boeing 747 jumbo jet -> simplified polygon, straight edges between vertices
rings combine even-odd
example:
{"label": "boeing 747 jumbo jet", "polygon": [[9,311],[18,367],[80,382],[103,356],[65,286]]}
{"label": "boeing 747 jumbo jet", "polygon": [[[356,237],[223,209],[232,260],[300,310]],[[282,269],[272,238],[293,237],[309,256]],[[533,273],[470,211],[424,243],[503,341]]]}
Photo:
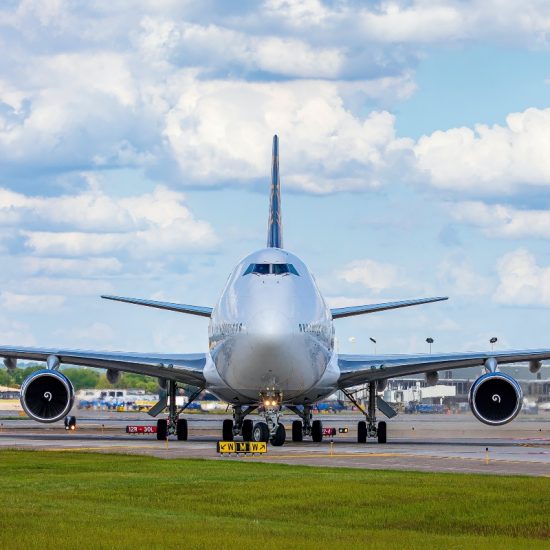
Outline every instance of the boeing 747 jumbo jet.
{"label": "boeing 747 jumbo jet", "polygon": [[[335,321],[344,317],[367,314],[444,300],[439,297],[329,309],[304,261],[283,248],[279,169],[278,139],[276,135],[273,139],[272,171],[267,246],[249,255],[239,262],[231,274],[215,308],[105,295],[107,299],[209,318],[209,349],[206,353],[184,354],[155,354],[30,348],[13,346],[0,347],[0,355],[9,371],[17,368],[17,359],[46,362],[47,367],[30,375],[21,386],[21,403],[28,416],[39,422],[49,423],[61,420],[74,425],[75,418],[68,416],[74,401],[74,390],[70,380],[58,369],[62,363],[107,369],[107,378],[112,384],[118,380],[121,372],[139,373],[158,378],[161,386],[167,390],[149,413],[154,418],[167,409],[167,417],[157,420],[157,439],[165,439],[171,434],[184,441],[188,436],[187,420],[177,408],[175,398],[178,386],[184,384],[198,388],[190,402],[206,389],[231,405],[234,417],[223,422],[223,440],[232,440],[237,435],[248,441],[268,441],[279,446],[285,443],[286,431],[281,421],[281,412],[285,407],[297,415],[292,424],[292,441],[301,441],[307,436],[320,443],[323,436],[321,420],[313,420],[312,405],[340,389],[363,411],[365,419],[358,422],[358,442],[365,443],[370,436],[385,444],[387,436],[386,422],[376,420],[377,409],[391,419],[396,413],[378,394],[389,379],[424,372],[428,383],[436,383],[439,370],[483,366],[486,372],[473,383],[469,397],[471,410],[480,421],[493,426],[503,425],[514,419],[522,407],[522,389],[515,379],[499,371],[498,364],[528,361],[531,372],[539,372],[542,359],[550,358],[550,349],[417,355],[343,355],[335,350]],[[353,388],[368,385],[368,405],[365,411],[357,402]],[[254,424],[247,416],[255,410],[262,419]]]}

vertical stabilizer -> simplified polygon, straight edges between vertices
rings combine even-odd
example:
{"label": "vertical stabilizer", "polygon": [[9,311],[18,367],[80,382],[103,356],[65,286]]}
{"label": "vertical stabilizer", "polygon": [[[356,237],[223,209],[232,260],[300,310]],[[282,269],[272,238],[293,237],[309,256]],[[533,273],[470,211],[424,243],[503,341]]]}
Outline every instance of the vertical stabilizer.
{"label": "vertical stabilizer", "polygon": [[283,248],[282,235],[281,201],[280,196],[279,163],[278,140],[277,134],[273,138],[272,169],[272,174],[268,230],[267,247],[272,248]]}

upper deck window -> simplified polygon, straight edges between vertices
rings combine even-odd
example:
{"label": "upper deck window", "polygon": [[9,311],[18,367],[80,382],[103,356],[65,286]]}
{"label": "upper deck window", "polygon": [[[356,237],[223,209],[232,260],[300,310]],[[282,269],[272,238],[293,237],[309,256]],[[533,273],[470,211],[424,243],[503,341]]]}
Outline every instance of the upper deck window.
{"label": "upper deck window", "polygon": [[251,273],[259,275],[269,275],[267,274],[278,275],[293,274],[299,276],[297,271],[292,264],[284,264],[250,264],[243,274],[243,276]]}

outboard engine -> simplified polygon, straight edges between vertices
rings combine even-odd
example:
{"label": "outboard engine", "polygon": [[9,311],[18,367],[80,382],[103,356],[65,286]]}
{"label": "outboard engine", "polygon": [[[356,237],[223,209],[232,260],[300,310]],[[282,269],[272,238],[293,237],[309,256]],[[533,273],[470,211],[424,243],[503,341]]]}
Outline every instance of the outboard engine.
{"label": "outboard engine", "polygon": [[61,373],[54,370],[45,369],[35,372],[26,378],[21,387],[20,398],[22,406],[28,416],[37,421],[45,423],[55,422],[64,418],[69,412],[73,406],[75,394],[73,386],[69,379]]}
{"label": "outboard engine", "polygon": [[515,418],[521,409],[523,398],[521,387],[515,379],[508,375],[501,372],[490,372],[479,377],[473,384],[470,390],[469,397],[469,401],[470,407],[474,415],[482,422],[489,425],[496,426],[506,424]]}

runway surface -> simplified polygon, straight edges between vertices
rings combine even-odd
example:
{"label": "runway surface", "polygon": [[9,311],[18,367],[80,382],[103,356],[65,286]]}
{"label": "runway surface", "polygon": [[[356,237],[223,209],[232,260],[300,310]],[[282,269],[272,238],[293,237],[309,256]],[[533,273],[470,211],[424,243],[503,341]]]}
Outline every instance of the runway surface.
{"label": "runway surface", "polygon": [[[376,469],[389,469],[541,476],[550,476],[550,415],[535,417],[521,416],[515,422],[499,428],[486,427],[468,414],[454,415],[406,415],[395,418],[388,422],[388,444],[382,445],[370,441],[366,444],[356,444],[356,424],[361,418],[356,415],[318,415],[325,427],[349,427],[349,433],[334,436],[333,441],[293,443],[289,441],[282,447],[269,447],[266,455],[241,455],[219,456],[216,451],[216,443],[221,437],[221,424],[226,415],[193,414],[188,416],[190,435],[189,441],[157,441],[154,435],[126,435],[126,424],[156,424],[147,415],[132,413],[111,413],[88,411],[74,411],[78,416],[78,429],[74,432],[66,432],[62,424],[42,425],[0,411],[0,448],[32,449],[50,451],[76,451],[139,454],[168,458],[204,458],[217,460],[265,462]],[[294,417],[285,415],[284,420],[289,438],[290,425]]]}

